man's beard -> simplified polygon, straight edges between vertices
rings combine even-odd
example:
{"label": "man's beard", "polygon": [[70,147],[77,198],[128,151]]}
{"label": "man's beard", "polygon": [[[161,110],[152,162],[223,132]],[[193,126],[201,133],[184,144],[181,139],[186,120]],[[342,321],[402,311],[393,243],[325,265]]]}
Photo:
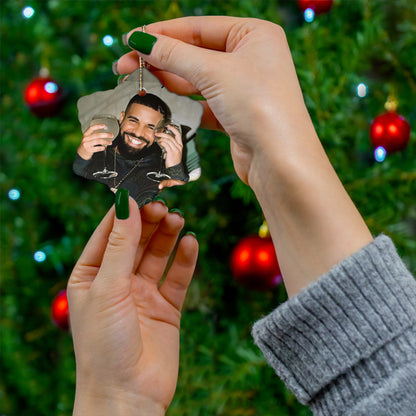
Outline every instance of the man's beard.
{"label": "man's beard", "polygon": [[[117,148],[118,153],[126,159],[132,160],[136,160],[141,158],[151,153],[160,152],[160,147],[155,143],[151,144],[148,140],[142,137],[138,137],[133,134],[126,132],[124,132],[119,134],[117,138],[113,142],[113,147]],[[143,148],[139,149],[133,147],[128,144],[126,134],[132,137],[145,142],[146,144]]]}

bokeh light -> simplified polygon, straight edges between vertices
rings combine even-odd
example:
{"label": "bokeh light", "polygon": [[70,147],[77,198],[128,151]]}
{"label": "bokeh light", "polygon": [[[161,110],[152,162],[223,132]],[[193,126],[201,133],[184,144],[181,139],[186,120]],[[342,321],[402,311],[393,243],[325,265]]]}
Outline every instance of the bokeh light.
{"label": "bokeh light", "polygon": [[304,12],[304,17],[305,21],[309,23],[313,21],[315,16],[315,13],[313,9],[309,8],[307,8]]}
{"label": "bokeh light", "polygon": [[105,46],[112,46],[114,42],[114,40],[112,36],[108,35],[107,35],[105,36],[104,36],[102,41]]}
{"label": "bokeh light", "polygon": [[36,262],[40,263],[46,260],[46,256],[45,252],[39,250],[35,252],[33,257]]}
{"label": "bokeh light", "polygon": [[23,9],[22,14],[24,18],[29,19],[34,15],[35,11],[32,7],[28,6]]}
{"label": "bokeh light", "polygon": [[380,146],[375,149],[374,154],[375,160],[378,162],[382,162],[385,160],[387,153],[385,149],[381,146]]}
{"label": "bokeh light", "polygon": [[363,83],[361,83],[357,85],[356,92],[358,97],[363,98],[367,95],[367,85]]}
{"label": "bokeh light", "polygon": [[20,191],[18,189],[12,188],[8,193],[8,195],[9,199],[14,200],[18,200],[20,197]]}
{"label": "bokeh light", "polygon": [[47,82],[44,87],[45,91],[52,94],[58,91],[58,85],[54,82]]}

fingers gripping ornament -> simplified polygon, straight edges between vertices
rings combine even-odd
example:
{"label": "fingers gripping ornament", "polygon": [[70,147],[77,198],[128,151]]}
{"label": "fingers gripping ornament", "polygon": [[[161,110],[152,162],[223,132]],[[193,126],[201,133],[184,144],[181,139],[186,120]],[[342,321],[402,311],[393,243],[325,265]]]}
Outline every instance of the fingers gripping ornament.
{"label": "fingers gripping ornament", "polygon": [[167,90],[156,77],[145,66],[141,59],[139,68],[120,79],[114,89],[96,92],[80,98],[77,103],[79,120],[81,125],[82,136],[73,165],[74,172],[80,176],[106,185],[111,192],[116,193],[121,188],[128,190],[130,195],[137,203],[140,208],[151,201],[164,189],[186,184],[199,178],[201,174],[200,160],[196,147],[195,139],[203,112],[202,104],[188,97],[175,94]]}

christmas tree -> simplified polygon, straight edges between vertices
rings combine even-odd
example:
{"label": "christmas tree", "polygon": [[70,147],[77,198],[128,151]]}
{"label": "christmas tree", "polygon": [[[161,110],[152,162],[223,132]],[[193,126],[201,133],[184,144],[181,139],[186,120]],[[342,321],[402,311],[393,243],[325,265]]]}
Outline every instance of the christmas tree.
{"label": "christmas tree", "polygon": [[[309,111],[330,160],[374,235],[385,233],[392,238],[409,269],[416,274],[416,150],[414,129],[407,144],[396,153],[374,148],[370,139],[370,125],[375,118],[385,112],[384,103],[393,101],[397,107],[394,111],[414,126],[416,117],[416,9],[408,0],[338,0],[324,13],[301,9],[297,1],[219,0],[137,1],[5,0],[1,2],[1,308],[0,414],[21,416],[70,415],[74,398],[75,366],[70,332],[54,325],[51,318],[51,304],[56,295],[65,288],[68,277],[89,236],[113,202],[113,196],[104,185],[81,179],[72,172],[72,164],[82,136],[77,116],[76,101],[83,95],[116,87],[117,78],[111,71],[111,63],[128,50],[121,42],[121,35],[133,28],[156,21],[191,15],[227,15],[262,18],[282,25],[286,32]],[[200,129],[196,138],[202,169],[202,178],[187,185],[164,190],[162,196],[170,207],[179,207],[185,213],[186,229],[196,233],[201,246],[196,273],[187,296],[182,319],[180,372],[176,396],[169,410],[168,415],[311,415],[310,411],[299,403],[276,376],[252,341],[250,331],[252,323],[287,299],[282,284],[263,292],[249,290],[233,278],[229,264],[232,249],[245,237],[256,233],[263,220],[262,213],[251,190],[237,178],[231,161],[228,138],[223,134]],[[47,103],[40,107],[42,97],[24,95],[29,85],[41,74],[49,73]]]}

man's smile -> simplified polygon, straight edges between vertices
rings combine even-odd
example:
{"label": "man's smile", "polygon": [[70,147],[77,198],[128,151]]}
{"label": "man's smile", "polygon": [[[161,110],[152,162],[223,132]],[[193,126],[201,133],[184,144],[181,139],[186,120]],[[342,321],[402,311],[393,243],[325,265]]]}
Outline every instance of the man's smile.
{"label": "man's smile", "polygon": [[143,144],[148,145],[149,145],[149,141],[142,137],[137,137],[137,136],[126,133],[125,132],[125,136],[127,140],[128,145],[135,148],[139,148],[143,146]]}

